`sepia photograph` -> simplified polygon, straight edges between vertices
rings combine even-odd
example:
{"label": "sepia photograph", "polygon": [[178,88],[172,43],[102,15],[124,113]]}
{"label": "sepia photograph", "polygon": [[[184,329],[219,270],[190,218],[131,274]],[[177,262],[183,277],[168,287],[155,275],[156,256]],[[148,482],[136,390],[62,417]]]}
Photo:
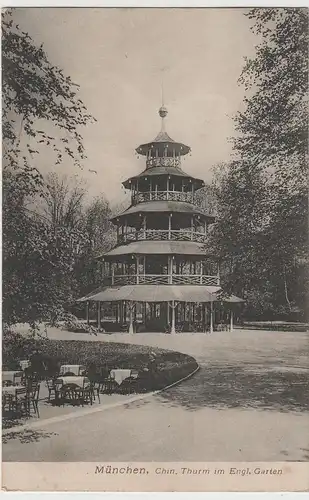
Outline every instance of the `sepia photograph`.
{"label": "sepia photograph", "polygon": [[304,7],[254,7],[192,8],[23,7],[2,9],[2,487],[7,490],[65,491],[308,491],[309,464],[308,151],[308,9]]}

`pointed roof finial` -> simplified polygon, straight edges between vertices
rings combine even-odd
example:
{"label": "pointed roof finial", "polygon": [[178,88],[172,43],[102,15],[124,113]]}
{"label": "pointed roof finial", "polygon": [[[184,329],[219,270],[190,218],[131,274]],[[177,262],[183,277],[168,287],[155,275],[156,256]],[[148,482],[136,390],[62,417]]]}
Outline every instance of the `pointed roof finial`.
{"label": "pointed roof finial", "polygon": [[161,129],[162,132],[166,131],[165,130],[164,118],[167,116],[168,112],[168,111],[164,104],[164,91],[163,78],[162,76],[161,87],[161,94],[162,104],[159,110],[159,114],[162,120]]}

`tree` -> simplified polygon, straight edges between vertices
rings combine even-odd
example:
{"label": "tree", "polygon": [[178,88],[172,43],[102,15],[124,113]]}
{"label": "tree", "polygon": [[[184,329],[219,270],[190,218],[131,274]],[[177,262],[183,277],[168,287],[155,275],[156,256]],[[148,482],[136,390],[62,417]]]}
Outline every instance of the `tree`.
{"label": "tree", "polygon": [[45,188],[42,194],[42,204],[37,203],[37,208],[41,209],[42,213],[54,228],[61,226],[68,228],[77,228],[81,227],[85,199],[87,192],[87,186],[84,181],[75,177],[69,178],[65,175],[59,175],[53,172],[46,175]]}
{"label": "tree", "polygon": [[69,251],[65,251],[68,241],[64,225],[56,233],[50,231],[50,221],[28,211],[27,204],[37,196],[44,196],[44,179],[34,165],[35,156],[39,156],[42,147],[47,147],[55,153],[55,164],[60,163],[66,155],[79,167],[85,158],[85,153],[80,129],[94,120],[78,96],[78,86],[59,68],[51,64],[42,46],[38,47],[27,33],[23,32],[13,19],[14,11],[5,10],[2,17],[3,106],[2,108],[3,132],[3,318],[6,322],[45,320],[53,308],[57,308],[65,293],[61,293],[54,287],[48,287],[51,279],[58,280],[60,275],[67,276],[72,270],[72,261],[74,254],[71,240],[69,244]]}
{"label": "tree", "polygon": [[110,249],[116,243],[116,232],[110,220],[112,213],[108,202],[102,194],[101,196],[94,198],[84,210],[82,223],[84,239],[83,246],[80,252],[79,258],[75,266],[75,274],[78,285],[78,293],[81,295],[89,292],[95,284],[99,285],[102,279],[100,265],[97,259],[99,255],[101,255]]}
{"label": "tree", "polygon": [[[29,166],[27,155],[32,158],[39,153],[38,149],[44,144],[57,153],[56,163],[60,163],[66,153],[79,167],[86,156],[81,135],[79,129],[91,123],[94,119],[87,111],[86,107],[78,97],[78,86],[59,68],[50,63],[42,45],[37,47],[29,34],[21,30],[13,19],[14,10],[5,10],[2,16],[2,56],[3,78],[3,139],[5,144],[4,155],[9,164]],[[51,123],[60,134],[56,137],[41,129],[46,121]],[[22,134],[25,134],[27,139],[23,157],[20,148]]]}
{"label": "tree", "polygon": [[305,270],[307,262],[307,207],[306,178],[308,157],[307,142],[308,116],[307,112],[308,90],[308,13],[306,9],[294,8],[267,9],[257,8],[246,14],[253,23],[252,29],[260,38],[255,57],[247,61],[239,81],[245,85],[246,95],[244,101],[245,109],[235,116],[237,135],[234,140],[234,158],[214,183],[218,200],[218,221],[212,235],[212,244],[218,247],[225,263],[224,284],[230,290],[234,289],[245,297],[252,314],[263,315],[289,314],[297,308],[304,310],[306,293],[308,285]]}

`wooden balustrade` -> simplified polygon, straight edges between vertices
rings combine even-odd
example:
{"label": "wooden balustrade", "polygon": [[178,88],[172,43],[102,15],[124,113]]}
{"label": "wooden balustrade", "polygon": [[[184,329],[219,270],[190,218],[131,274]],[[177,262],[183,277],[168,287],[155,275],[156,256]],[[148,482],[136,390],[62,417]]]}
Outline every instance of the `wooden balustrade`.
{"label": "wooden balustrade", "polygon": [[118,244],[129,243],[127,242],[147,240],[156,241],[164,241],[168,240],[177,241],[192,241],[200,243],[206,242],[207,237],[205,233],[202,233],[189,230],[163,230],[145,229],[147,230],[142,230],[130,232],[126,234],[118,234]]}
{"label": "wooden balustrade", "polygon": [[219,286],[220,281],[218,276],[203,275],[197,274],[191,275],[181,274],[135,274],[115,275],[104,278],[104,285],[119,286],[141,284],[153,284],[157,285],[159,284],[166,285],[170,284],[185,285],[196,285]]}
{"label": "wooden balustrade", "polygon": [[149,158],[146,160],[146,164],[147,168],[159,167],[162,166],[167,167],[165,166],[172,167],[177,167],[179,168],[181,164],[181,161],[179,157],[151,157],[153,158]]}
{"label": "wooden balustrade", "polygon": [[153,201],[174,201],[185,202],[193,204],[195,203],[194,199],[194,195],[190,192],[172,191],[148,191],[144,192],[139,192],[135,193],[132,197],[132,204],[135,205],[139,203]]}

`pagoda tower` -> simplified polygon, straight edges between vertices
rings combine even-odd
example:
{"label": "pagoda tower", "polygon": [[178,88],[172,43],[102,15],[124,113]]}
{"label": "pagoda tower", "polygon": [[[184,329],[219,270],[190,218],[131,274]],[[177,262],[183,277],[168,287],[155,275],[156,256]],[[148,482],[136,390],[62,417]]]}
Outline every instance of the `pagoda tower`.
{"label": "pagoda tower", "polygon": [[[163,331],[175,333],[176,330],[193,331],[213,330],[213,302],[215,294],[220,290],[219,266],[215,258],[207,253],[206,242],[209,227],[215,220],[215,216],[197,203],[196,192],[205,186],[203,180],[195,178],[183,171],[181,165],[183,157],[190,152],[190,147],[171,138],[166,131],[165,123],[168,112],[163,104],[158,111],[161,121],[161,130],[154,140],[136,147],[136,153],[145,158],[146,168],[140,173],[124,181],[122,186],[131,192],[131,204],[126,210],[111,219],[117,230],[117,245],[99,258],[102,270],[102,286],[81,300],[88,302],[97,301],[99,325],[104,316],[112,317],[118,331],[126,329],[130,331]],[[102,312],[101,304],[110,302],[109,311]]]}

